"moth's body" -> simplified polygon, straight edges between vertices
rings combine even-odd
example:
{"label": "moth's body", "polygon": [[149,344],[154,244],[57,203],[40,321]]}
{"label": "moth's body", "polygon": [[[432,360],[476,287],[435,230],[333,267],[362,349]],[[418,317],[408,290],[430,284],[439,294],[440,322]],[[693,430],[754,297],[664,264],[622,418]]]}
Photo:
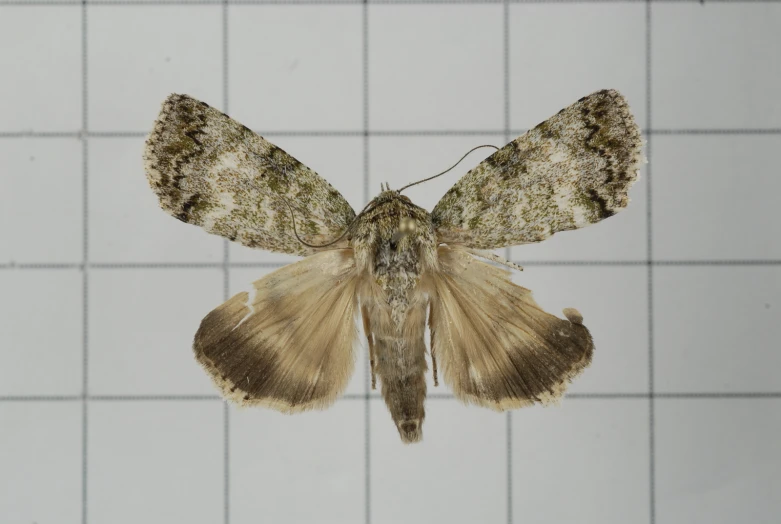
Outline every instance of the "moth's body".
{"label": "moth's body", "polygon": [[350,236],[350,245],[353,250],[360,282],[358,293],[366,333],[369,338],[372,370],[380,379],[382,394],[403,440],[413,442],[420,439],[426,392],[425,374],[427,370],[425,337],[427,297],[422,285],[423,275],[435,269],[437,241],[429,213],[395,191],[384,191],[368,205],[368,210],[355,224]]}
{"label": "moth's body", "polygon": [[565,320],[541,310],[528,290],[511,282],[509,272],[476,259],[474,255],[502,262],[496,255],[482,251],[541,241],[556,232],[580,228],[614,215],[628,205],[628,192],[642,160],[640,132],[621,94],[605,89],[583,98],[497,151],[461,178],[429,213],[388,186],[358,216],[341,194],[319,175],[244,126],[202,102],[181,94],[168,97],[145,147],[147,177],[164,210],[176,218],[249,247],[303,256],[302,260],[270,273],[205,316],[194,338],[193,353],[226,397],[242,405],[264,406],[288,413],[329,407],[344,390],[353,371],[357,338],[356,317],[361,315],[371,360],[372,380],[379,379],[382,394],[403,442],[416,442],[422,438],[427,367],[425,335],[428,327],[435,386],[438,369],[458,400],[501,411],[559,399],[569,383],[589,365],[595,347],[581,315],[575,309],[564,309]]}

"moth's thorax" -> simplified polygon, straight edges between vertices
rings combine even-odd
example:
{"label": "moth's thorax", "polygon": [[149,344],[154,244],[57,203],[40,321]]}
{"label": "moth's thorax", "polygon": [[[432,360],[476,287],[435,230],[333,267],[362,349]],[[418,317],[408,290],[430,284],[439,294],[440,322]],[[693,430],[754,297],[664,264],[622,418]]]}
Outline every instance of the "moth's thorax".
{"label": "moth's thorax", "polygon": [[424,209],[414,204],[405,196],[399,194],[395,191],[384,191],[374,199],[357,221],[351,236],[351,245],[354,250],[357,267],[359,271],[367,273],[384,292],[388,303],[397,307],[409,302],[422,274],[436,265],[436,237],[429,213]]}

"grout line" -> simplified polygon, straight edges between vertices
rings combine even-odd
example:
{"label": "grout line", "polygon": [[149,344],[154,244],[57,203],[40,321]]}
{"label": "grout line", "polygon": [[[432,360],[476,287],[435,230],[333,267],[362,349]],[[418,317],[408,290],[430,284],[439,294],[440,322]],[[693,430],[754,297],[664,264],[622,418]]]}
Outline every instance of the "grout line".
{"label": "grout line", "polygon": [[[361,34],[362,44],[363,118],[363,127],[362,131],[363,143],[363,193],[364,205],[370,200],[370,145],[369,74],[369,6],[367,0],[363,0],[362,15],[362,30]],[[365,464],[364,509],[364,516],[365,524],[371,524],[371,433],[370,429],[371,415],[371,404],[370,400],[371,394],[370,362],[367,357],[364,369],[364,386],[365,390],[364,401],[365,440],[364,457]]]}
{"label": "grout line", "polygon": [[698,393],[654,393],[654,399],[738,399],[780,398],[781,398],[781,392],[742,392],[728,393],[708,392]]}
{"label": "grout line", "polygon": [[127,401],[223,401],[223,397],[216,395],[164,395],[98,395],[90,396],[87,400],[94,401],[118,401],[122,402]]}
{"label": "grout line", "polygon": [[[225,0],[91,0],[86,4],[93,5],[124,6],[181,6],[220,5]],[[310,5],[314,4],[335,5],[349,5],[360,4],[362,0],[303,0],[292,2],[288,0],[228,0],[228,5]],[[371,0],[371,4],[440,4],[444,5],[459,4],[500,4],[505,0]],[[508,0],[512,4],[636,4],[646,0]],[[73,6],[82,4],[79,0],[6,0],[0,2],[0,6]],[[737,3],[770,4],[777,3],[781,0],[708,0],[708,3],[728,4]],[[683,0],[648,0],[653,3],[687,3]],[[704,5],[704,0],[688,0],[688,3],[699,3]]]}
{"label": "grout line", "polygon": [[369,103],[369,39],[368,35],[369,27],[369,7],[367,1],[364,0],[362,17],[363,75],[363,129],[361,132],[364,144],[364,154],[363,191],[364,205],[368,202],[371,196],[370,185],[370,155],[369,147],[370,127],[369,120],[370,116]]}
{"label": "grout line", "polygon": [[[84,267],[84,263],[70,264],[65,263],[61,264],[39,263],[27,263],[19,264],[11,263],[9,264],[0,265],[0,269],[21,269],[25,270],[32,269],[73,269],[82,271]],[[84,145],[82,143],[82,155],[83,157],[86,153]]]}
{"label": "grout line", "polygon": [[[87,343],[88,335],[87,331],[88,323],[88,281],[89,259],[89,144],[88,139],[84,134],[81,138],[82,144],[82,199],[82,263],[77,266],[83,273],[83,306],[84,310],[83,321],[83,369],[82,386],[84,395],[88,395],[88,347]],[[88,123],[87,90],[87,6],[84,2],[82,9],[82,62],[83,66],[82,125],[86,130]]]}
{"label": "grout line", "polygon": [[295,262],[293,261],[289,262],[234,262],[230,263],[230,268],[280,268]]}
{"label": "grout line", "polygon": [[[122,269],[219,269],[224,270],[225,264],[224,260],[220,262],[210,263],[159,263],[146,263],[142,262],[138,263],[96,263],[89,265],[93,269],[109,270]],[[224,251],[223,256],[224,259]]]}
{"label": "grout line", "polygon": [[[646,131],[646,135],[670,135],[674,136],[699,135],[771,135],[781,134],[781,128],[771,128],[761,129],[763,128],[751,129],[744,128],[728,129],[655,129]],[[715,0],[707,0],[712,3]]]}
{"label": "grout line", "polygon": [[[681,267],[692,266],[696,267],[705,266],[776,266],[781,265],[781,260],[673,260],[637,261],[561,260],[545,260],[533,261],[515,260],[514,262],[524,267],[536,267],[559,266],[570,267],[574,266],[595,267],[605,266],[610,267],[657,266]],[[225,263],[221,262],[210,263],[206,262],[181,263],[175,262],[129,262],[127,263],[95,263],[87,264],[89,269],[110,270],[159,269],[223,269]],[[78,263],[12,263],[0,264],[0,270],[84,270],[84,264]],[[295,261],[289,262],[228,262],[229,269],[252,268],[281,268]]]}
{"label": "grout line", "polygon": [[648,261],[634,261],[630,260],[626,261],[618,261],[580,260],[574,260],[570,261],[564,260],[519,260],[514,262],[524,267],[543,266],[644,266],[648,265]]}
{"label": "grout line", "polygon": [[[229,3],[233,5],[299,5],[300,1],[298,0],[292,2],[289,0],[230,0]],[[363,0],[304,0],[305,4],[316,5],[360,5]]]}
{"label": "grout line", "polygon": [[[511,118],[510,114],[511,100],[510,55],[510,47],[509,0],[503,0],[502,22],[503,42],[503,77],[504,121],[503,138],[506,145],[510,140]],[[506,459],[506,505],[507,523],[512,524],[513,520],[513,467],[512,463],[513,451],[512,424],[512,412],[508,410],[505,417]],[[512,257],[512,249],[508,246],[505,250],[505,258],[509,261]]]}
{"label": "grout line", "polygon": [[[223,465],[224,469],[223,490],[223,524],[230,524],[230,408],[227,400],[223,400]],[[228,115],[230,110],[229,103],[229,9],[228,0],[223,0],[222,5],[222,56],[223,112]],[[230,247],[228,239],[223,239],[223,259],[222,263],[223,279],[223,298],[226,302],[230,295]]]}
{"label": "grout line", "polygon": [[88,497],[88,414],[88,410],[89,404],[82,398],[82,444],[81,448],[82,454],[82,501],[82,524],[86,524],[88,517],[87,507]]}
{"label": "grout line", "polygon": [[[671,392],[653,393],[653,400],[722,400],[781,399],[781,391],[771,391],[767,392]],[[183,395],[167,394],[160,395],[150,394],[125,394],[123,395],[87,395],[86,402],[224,402],[223,396],[215,395]],[[631,393],[607,392],[605,393],[573,393],[565,395],[565,399],[574,400],[646,400],[652,398],[649,393]],[[0,395],[0,402],[81,402],[85,400],[84,395]],[[336,401],[354,401],[383,400],[380,394],[365,393],[359,394],[353,393],[344,395]],[[453,394],[443,393],[432,393],[427,395],[427,400],[458,400]]]}
{"label": "grout line", "polygon": [[[369,131],[353,130],[256,130],[254,132],[267,137],[363,137],[367,135],[373,137],[436,137],[493,135],[506,136],[508,131],[492,129],[478,130],[376,130]],[[781,135],[781,128],[774,128],[758,129],[646,129],[642,132],[647,136],[723,136],[746,135]],[[79,131],[57,132],[6,131],[0,133],[0,139],[7,138],[80,138],[83,133]],[[91,131],[86,134],[91,138],[145,138],[149,133],[140,131]],[[526,129],[509,130],[509,134],[514,137],[525,133]],[[286,0],[284,4],[291,3]]]}
{"label": "grout line", "polygon": [[0,402],[50,402],[73,401],[83,401],[84,397],[83,395],[0,395]]}
{"label": "grout line", "polygon": [[[4,132],[0,132],[0,138],[69,138],[80,139],[83,134],[77,131],[63,132],[44,132],[22,131],[6,131]],[[0,3],[0,7],[7,4]]]}
{"label": "grout line", "polygon": [[[653,211],[652,188],[652,135],[647,135],[646,140],[646,156],[648,160],[646,167],[647,213],[647,257],[648,265],[647,270],[648,346],[648,385],[649,397],[648,401],[649,445],[649,524],[656,524],[656,469],[655,414],[654,337],[654,275],[653,252]],[[647,0],[645,8],[646,66],[646,126],[652,130],[652,7],[651,0]]]}
{"label": "grout line", "polygon": [[137,131],[90,131],[89,134],[90,138],[140,138],[145,139],[149,134],[149,132]]}
{"label": "grout line", "polygon": [[[654,393],[653,397],[648,393],[643,392],[633,393],[608,392],[604,393],[576,393],[566,394],[564,398],[568,400],[646,400],[650,399],[671,400],[697,400],[720,399],[733,399],[737,400],[750,399],[781,399],[781,391],[775,392],[684,392]],[[453,394],[441,393],[427,394],[427,400],[458,400]],[[363,394],[346,394],[339,400],[364,400],[367,396]],[[373,400],[382,400],[381,394],[370,394],[369,398]]]}
{"label": "grout line", "polygon": [[82,116],[81,129],[78,134],[82,144],[82,221],[82,263],[80,267],[82,274],[82,397],[82,428],[81,443],[82,459],[81,484],[82,524],[87,524],[88,518],[89,422],[89,405],[87,400],[89,393],[89,139],[88,135],[89,123],[89,104],[88,33],[88,8],[86,0],[81,1],[81,51],[82,79],[81,92]]}
{"label": "grout line", "polygon": [[[777,265],[781,264],[781,260],[700,260],[673,260],[667,261],[661,260],[651,261],[651,265],[656,266],[734,266]],[[650,186],[650,162],[646,169],[649,178],[648,182]],[[649,139],[647,150],[650,154],[650,141]]]}
{"label": "grout line", "polygon": [[575,393],[565,394],[565,398],[570,399],[647,399],[651,397],[648,393],[640,392],[636,393],[626,392],[627,393],[619,392],[607,392],[605,393]]}
{"label": "grout line", "polygon": [[221,0],[222,10],[222,87],[223,89],[222,112],[228,115],[230,110],[229,103],[229,4],[228,0]]}

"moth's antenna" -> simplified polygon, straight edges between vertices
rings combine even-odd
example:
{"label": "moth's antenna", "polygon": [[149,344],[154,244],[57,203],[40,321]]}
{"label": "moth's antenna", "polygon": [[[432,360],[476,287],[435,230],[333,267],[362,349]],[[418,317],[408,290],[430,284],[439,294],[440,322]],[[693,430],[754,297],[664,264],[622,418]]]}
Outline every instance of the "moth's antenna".
{"label": "moth's antenna", "polygon": [[488,147],[494,148],[495,150],[499,150],[498,146],[490,145],[484,145],[477,146],[473,148],[461,157],[461,159],[452,166],[444,171],[438,174],[416,182],[411,183],[403,187],[396,192],[400,193],[406,189],[415,185],[423,183],[434,179],[447,173],[453,169],[471,153],[479,148]]}
{"label": "moth's antenna", "polygon": [[294,234],[299,242],[308,247],[317,248],[327,247],[336,243],[343,239],[347,234],[353,225],[363,213],[367,211],[371,203],[367,204],[345,229],[341,235],[335,239],[327,243],[319,245],[309,244],[300,237],[297,231],[294,210],[286,197],[279,195],[286,205],[288,207],[293,225]]}

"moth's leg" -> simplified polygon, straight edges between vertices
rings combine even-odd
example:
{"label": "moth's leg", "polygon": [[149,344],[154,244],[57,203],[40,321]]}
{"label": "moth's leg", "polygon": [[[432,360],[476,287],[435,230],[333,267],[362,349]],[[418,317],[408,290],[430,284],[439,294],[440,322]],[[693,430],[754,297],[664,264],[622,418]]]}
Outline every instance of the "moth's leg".
{"label": "moth's leg", "polygon": [[431,352],[432,362],[433,374],[434,386],[437,387],[438,385],[438,376],[436,358],[434,350],[433,351],[433,347]]}
{"label": "moth's leg", "polygon": [[362,303],[361,308],[361,312],[363,323],[364,331],[368,341],[370,360],[371,384],[372,390],[376,389],[375,360],[375,353],[373,336],[370,324],[368,310]]}
{"label": "moth's leg", "polygon": [[523,271],[523,267],[508,260],[496,254],[486,250],[480,250],[468,248],[464,248],[466,251],[475,256],[486,259],[516,270]]}
{"label": "moth's leg", "polygon": [[[438,385],[438,374],[437,369],[436,358],[434,348],[434,337],[433,330],[430,329],[431,338],[430,342],[431,348],[431,354],[433,375],[434,385],[436,388]],[[433,303],[429,302],[429,326],[433,325]]]}

